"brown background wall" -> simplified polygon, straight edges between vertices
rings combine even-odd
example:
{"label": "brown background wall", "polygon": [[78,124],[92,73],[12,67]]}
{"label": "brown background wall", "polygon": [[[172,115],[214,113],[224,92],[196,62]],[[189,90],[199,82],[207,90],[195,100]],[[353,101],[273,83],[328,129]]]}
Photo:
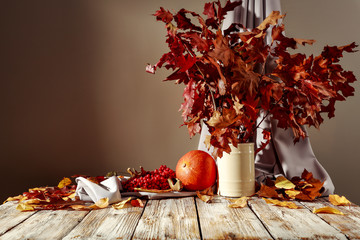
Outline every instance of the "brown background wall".
{"label": "brown background wall", "polygon": [[[182,101],[182,87],[160,81],[170,72],[161,69],[155,76],[144,72],[146,63],[155,63],[166,50],[164,27],[151,16],[160,6],[176,10],[184,8],[201,12],[205,1],[175,0],[132,1],[118,0],[90,1],[13,1],[9,0],[0,2],[0,151],[2,188],[0,192],[0,201],[11,195],[17,195],[31,187],[56,184],[62,177],[77,174],[102,175],[111,170],[125,171],[127,167],[137,167],[141,165],[151,170],[163,164],[175,169],[177,160],[188,151],[197,148],[198,136],[190,140],[185,128],[181,126],[181,118],[178,110]],[[336,117],[323,125],[321,131],[311,130],[310,134],[314,150],[318,158],[332,176],[339,194],[347,195],[351,200],[360,204],[360,194],[354,191],[360,183],[357,177],[360,166],[356,152],[360,128],[357,123],[360,113],[357,103],[360,99],[357,94],[346,102],[337,105]],[[344,45],[353,41],[360,43],[360,35],[355,24],[359,22],[360,1],[354,0],[338,1],[334,0],[302,1],[282,1],[283,12],[288,14],[285,21],[287,35],[303,38],[315,38],[318,44],[306,51],[319,54],[323,45]],[[342,65],[353,72],[360,79],[359,53],[345,55]],[[355,86],[359,92],[359,82]]]}

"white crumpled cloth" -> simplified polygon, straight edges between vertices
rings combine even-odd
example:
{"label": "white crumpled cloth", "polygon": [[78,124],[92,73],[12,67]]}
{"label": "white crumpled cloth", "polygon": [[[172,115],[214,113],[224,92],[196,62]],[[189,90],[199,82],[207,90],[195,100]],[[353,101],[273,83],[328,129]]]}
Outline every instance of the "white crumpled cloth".
{"label": "white crumpled cloth", "polygon": [[76,193],[75,195],[81,199],[79,200],[96,202],[103,198],[109,198],[109,204],[118,202],[122,200],[122,198],[131,196],[138,197],[142,197],[150,199],[158,199],[167,198],[182,197],[195,196],[196,192],[183,191],[177,192],[178,191],[162,193],[138,192],[123,192],[123,190],[121,182],[127,180],[127,178],[123,178],[120,180],[117,176],[113,176],[97,184],[88,180],[84,177],[80,177],[76,178],[77,186]]}

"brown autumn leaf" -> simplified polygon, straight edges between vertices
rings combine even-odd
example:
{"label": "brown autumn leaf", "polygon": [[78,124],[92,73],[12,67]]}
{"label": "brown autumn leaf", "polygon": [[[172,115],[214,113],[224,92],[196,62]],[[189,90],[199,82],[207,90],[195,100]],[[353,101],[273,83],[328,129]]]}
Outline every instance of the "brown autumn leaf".
{"label": "brown autumn leaf", "polygon": [[335,194],[333,195],[329,195],[329,197],[328,198],[330,203],[336,206],[350,206],[351,204],[351,203],[348,199],[347,200],[345,196],[341,196],[341,198],[339,195]]}
{"label": "brown autumn leaf", "polygon": [[213,198],[213,196],[211,195],[201,194],[200,191],[196,191],[196,193],[199,199],[205,202],[205,203],[209,203]]}
{"label": "brown autumn leaf", "polygon": [[300,190],[288,189],[286,191],[285,189],[285,194],[291,199],[295,199],[297,195],[301,193],[301,192]]}
{"label": "brown autumn leaf", "polygon": [[266,203],[271,204],[273,204],[277,206],[286,207],[292,209],[297,209],[301,208],[301,207],[297,205],[293,202],[287,201],[280,201],[276,199],[270,199],[262,198],[264,199]]}
{"label": "brown autumn leaf", "polygon": [[122,209],[126,207],[127,203],[129,203],[131,199],[131,197],[128,198],[112,205],[112,209],[113,208],[117,210]]}
{"label": "brown autumn leaf", "polygon": [[242,208],[246,206],[247,206],[247,202],[249,198],[250,197],[243,196],[245,197],[241,197],[236,199],[232,199],[226,198],[228,200],[232,203],[228,205],[228,207],[233,208]]}
{"label": "brown autumn leaf", "polygon": [[269,25],[276,25],[279,19],[283,18],[286,15],[281,15],[279,11],[273,11],[257,28],[257,29],[262,30],[268,29]]}
{"label": "brown autumn leaf", "polygon": [[277,188],[274,186],[269,186],[262,183],[261,182],[260,190],[256,193],[259,197],[276,198],[282,198],[280,194],[278,194],[276,190]]}
{"label": "brown autumn leaf", "polygon": [[326,206],[327,207],[317,208],[318,209],[314,208],[313,211],[313,213],[326,213],[333,214],[344,215],[344,213],[337,209],[332,207]]}

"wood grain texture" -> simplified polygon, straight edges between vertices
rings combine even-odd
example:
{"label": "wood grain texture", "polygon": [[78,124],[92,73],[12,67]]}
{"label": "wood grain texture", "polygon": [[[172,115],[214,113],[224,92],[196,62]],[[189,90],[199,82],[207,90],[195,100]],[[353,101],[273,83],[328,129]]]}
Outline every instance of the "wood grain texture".
{"label": "wood grain texture", "polygon": [[37,212],[21,212],[16,210],[17,202],[7,202],[7,203],[0,205],[0,236],[4,234],[4,233],[17,225],[32,215],[36,213]]}
{"label": "wood grain texture", "polygon": [[[250,206],[260,219],[275,239],[347,239],[345,235],[328,224],[306,208],[298,209],[291,209],[284,207],[274,206],[271,204],[267,204],[263,199],[255,198],[249,201]],[[295,202],[299,205],[299,203]]]}
{"label": "wood grain texture", "polygon": [[217,197],[209,203],[206,203],[197,198],[196,201],[200,221],[200,225],[203,239],[272,239],[270,235],[256,216],[249,207],[239,208],[228,208],[229,201],[222,197]]}
{"label": "wood grain texture", "polygon": [[117,210],[110,207],[105,209],[91,211],[83,220],[83,221],[76,226],[64,239],[121,239],[130,239],[134,232],[141,215],[143,211],[143,208],[135,207],[131,207]]}
{"label": "wood grain texture", "polygon": [[89,212],[85,211],[80,211],[58,210],[43,210],[37,212],[15,227],[0,237],[1,240],[28,239],[34,239],[38,240],[47,239],[61,239],[71,231],[84,217]]}
{"label": "wood grain texture", "polygon": [[141,218],[134,234],[134,239],[200,239],[200,232],[199,232],[197,216],[194,199],[193,197],[189,197],[185,198],[170,199],[154,200],[149,201]]}
{"label": "wood grain texture", "polygon": [[325,206],[329,206],[338,209],[346,215],[327,214],[321,213],[316,214],[325,221],[346,235],[349,239],[360,239],[360,207],[354,204],[350,206],[334,206],[326,200],[328,198],[323,198],[313,202],[303,202],[301,203],[311,211],[315,208],[320,208]]}

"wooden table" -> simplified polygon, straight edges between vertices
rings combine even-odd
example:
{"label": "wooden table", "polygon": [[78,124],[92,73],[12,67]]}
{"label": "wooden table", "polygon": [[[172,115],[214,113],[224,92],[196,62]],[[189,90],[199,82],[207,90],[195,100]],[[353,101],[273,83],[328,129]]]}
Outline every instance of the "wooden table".
{"label": "wooden table", "polygon": [[336,207],[346,215],[324,214],[313,214],[311,209],[330,205],[325,197],[314,202],[295,202],[302,209],[290,209],[265,203],[264,199],[253,197],[248,202],[248,206],[244,208],[228,208],[229,201],[221,197],[217,197],[210,203],[205,203],[198,198],[188,197],[183,198],[156,200],[148,200],[144,208],[132,207],[116,210],[110,207],[104,209],[88,211],[58,210],[45,210],[34,212],[21,212],[15,209],[17,202],[8,202],[0,206],[0,239],[120,239],[266,239],[360,239],[360,209],[357,205]]}

